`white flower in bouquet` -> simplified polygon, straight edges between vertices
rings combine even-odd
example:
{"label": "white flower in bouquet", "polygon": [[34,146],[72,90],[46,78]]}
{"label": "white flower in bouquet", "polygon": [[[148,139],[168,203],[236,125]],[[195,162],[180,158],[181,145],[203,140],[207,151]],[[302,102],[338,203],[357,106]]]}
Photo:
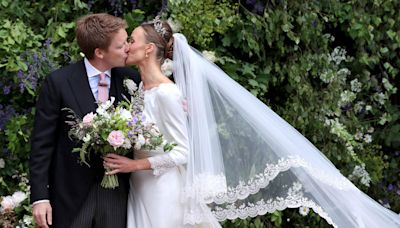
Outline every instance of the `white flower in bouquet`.
{"label": "white flower in bouquet", "polygon": [[0,168],[4,168],[5,166],[5,162],[3,158],[0,158]]}
{"label": "white flower in bouquet", "polygon": [[124,82],[125,87],[127,88],[128,92],[130,95],[134,95],[134,93],[137,89],[137,85],[136,84],[133,80],[129,79],[125,79]]}
{"label": "white flower in bouquet", "polygon": [[141,134],[140,133],[137,137],[137,138],[134,148],[135,150],[139,150],[141,149],[144,144],[145,146],[146,141],[143,135]]}
{"label": "white flower in bouquet", "polygon": [[115,129],[113,132],[112,130],[108,136],[107,140],[112,147],[114,147],[114,150],[120,147],[124,144],[125,138],[123,132],[118,130],[119,131],[115,131]]}
{"label": "white flower in bouquet", "polygon": [[203,57],[204,57],[208,60],[212,62],[214,62],[218,59],[217,58],[215,54],[215,52],[211,51],[204,50],[203,53],[202,51]]}
{"label": "white flower in bouquet", "polygon": [[132,118],[132,116],[131,112],[125,109],[120,109],[119,112],[121,118],[125,120],[131,120]]}
{"label": "white flower in bouquet", "polygon": [[85,143],[89,142],[91,139],[91,138],[90,134],[86,134],[82,139]]}
{"label": "white flower in bouquet", "polygon": [[101,116],[108,119],[111,117],[109,113],[110,112],[107,112],[108,109],[113,106],[114,100],[115,102],[115,97],[111,97],[110,100],[105,101],[107,102],[100,103],[97,109],[96,108],[96,113],[97,113]]}
{"label": "white flower in bouquet", "polygon": [[172,75],[173,71],[173,61],[171,59],[167,58],[168,59],[165,59],[163,64],[161,66],[161,70],[164,75],[168,77],[168,76]]}
{"label": "white flower in bouquet", "polygon": [[150,130],[149,133],[153,136],[158,137],[156,136],[160,136],[161,133],[160,132],[157,126],[153,126]]}
{"label": "white flower in bouquet", "polygon": [[132,145],[130,141],[129,138],[125,138],[123,145],[121,147],[125,149],[129,149],[133,146]]}

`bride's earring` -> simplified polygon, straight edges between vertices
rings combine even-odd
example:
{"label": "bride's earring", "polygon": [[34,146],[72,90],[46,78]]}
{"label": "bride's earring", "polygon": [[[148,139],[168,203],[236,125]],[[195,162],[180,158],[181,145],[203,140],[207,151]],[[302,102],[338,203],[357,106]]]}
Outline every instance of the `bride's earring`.
{"label": "bride's earring", "polygon": [[147,59],[148,57],[148,53],[146,51],[145,56]]}

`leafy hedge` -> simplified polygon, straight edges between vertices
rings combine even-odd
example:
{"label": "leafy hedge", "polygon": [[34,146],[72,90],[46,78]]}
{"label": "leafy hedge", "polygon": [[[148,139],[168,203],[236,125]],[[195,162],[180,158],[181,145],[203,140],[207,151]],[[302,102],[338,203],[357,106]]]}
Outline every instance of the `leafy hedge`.
{"label": "leafy hedge", "polygon": [[[348,177],[361,189],[375,199],[398,213],[400,209],[400,144],[399,97],[398,93],[400,62],[400,16],[397,12],[400,7],[400,2],[396,0],[301,1],[259,0],[235,1],[231,0],[179,0],[159,1],[93,0],[85,2],[78,0],[48,1],[40,0],[36,1],[0,0],[1,11],[0,18],[0,81],[2,92],[0,96],[0,196],[4,199],[19,191],[29,194],[27,161],[29,154],[29,142],[35,103],[42,79],[52,70],[80,58],[78,48],[74,41],[74,22],[78,17],[91,12],[108,12],[125,18],[130,25],[128,32],[142,21],[150,19],[160,12],[179,26],[192,45],[202,51],[208,51],[216,56],[216,62],[234,79],[271,107],[309,139]],[[326,223],[311,211],[306,213],[293,209],[245,220],[225,221],[223,227],[328,227]],[[29,202],[26,198],[14,210],[0,212],[0,225],[11,226],[32,227]]]}

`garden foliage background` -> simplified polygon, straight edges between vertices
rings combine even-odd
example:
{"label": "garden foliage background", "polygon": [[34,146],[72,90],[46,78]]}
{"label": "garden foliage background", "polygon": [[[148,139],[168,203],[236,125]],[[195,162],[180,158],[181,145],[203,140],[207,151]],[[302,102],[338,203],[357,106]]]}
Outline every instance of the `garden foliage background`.
{"label": "garden foliage background", "polygon": [[[400,121],[398,88],[400,83],[400,13],[400,0],[301,0],[295,1],[273,0],[264,1],[256,0],[162,0],[92,0],[88,1],[72,0],[38,0],[32,1],[10,0],[0,0],[0,161],[0,193],[2,204],[0,215],[0,224],[5,227],[33,227],[29,199],[24,196],[29,194],[27,162],[30,150],[29,141],[37,96],[42,79],[54,69],[81,58],[74,37],[75,22],[78,17],[93,12],[105,12],[126,18],[129,24],[128,32],[143,21],[149,20],[161,12],[164,18],[170,18],[188,38],[189,42],[199,50],[215,56],[215,61],[234,79],[271,107],[309,139],[350,179],[361,189],[383,205],[398,213],[400,212]],[[311,211],[290,209],[246,220],[226,221],[223,227],[329,227],[326,223]],[[4,209],[11,204],[13,209]]]}

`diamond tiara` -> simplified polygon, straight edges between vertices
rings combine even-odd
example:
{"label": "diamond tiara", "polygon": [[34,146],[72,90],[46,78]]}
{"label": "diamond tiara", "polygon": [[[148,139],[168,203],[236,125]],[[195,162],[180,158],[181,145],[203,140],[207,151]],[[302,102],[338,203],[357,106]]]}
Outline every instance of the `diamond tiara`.
{"label": "diamond tiara", "polygon": [[152,20],[151,24],[152,22],[154,26],[154,28],[159,35],[160,35],[163,39],[166,32],[166,30],[163,26],[161,19],[160,21],[160,16],[158,15]]}

